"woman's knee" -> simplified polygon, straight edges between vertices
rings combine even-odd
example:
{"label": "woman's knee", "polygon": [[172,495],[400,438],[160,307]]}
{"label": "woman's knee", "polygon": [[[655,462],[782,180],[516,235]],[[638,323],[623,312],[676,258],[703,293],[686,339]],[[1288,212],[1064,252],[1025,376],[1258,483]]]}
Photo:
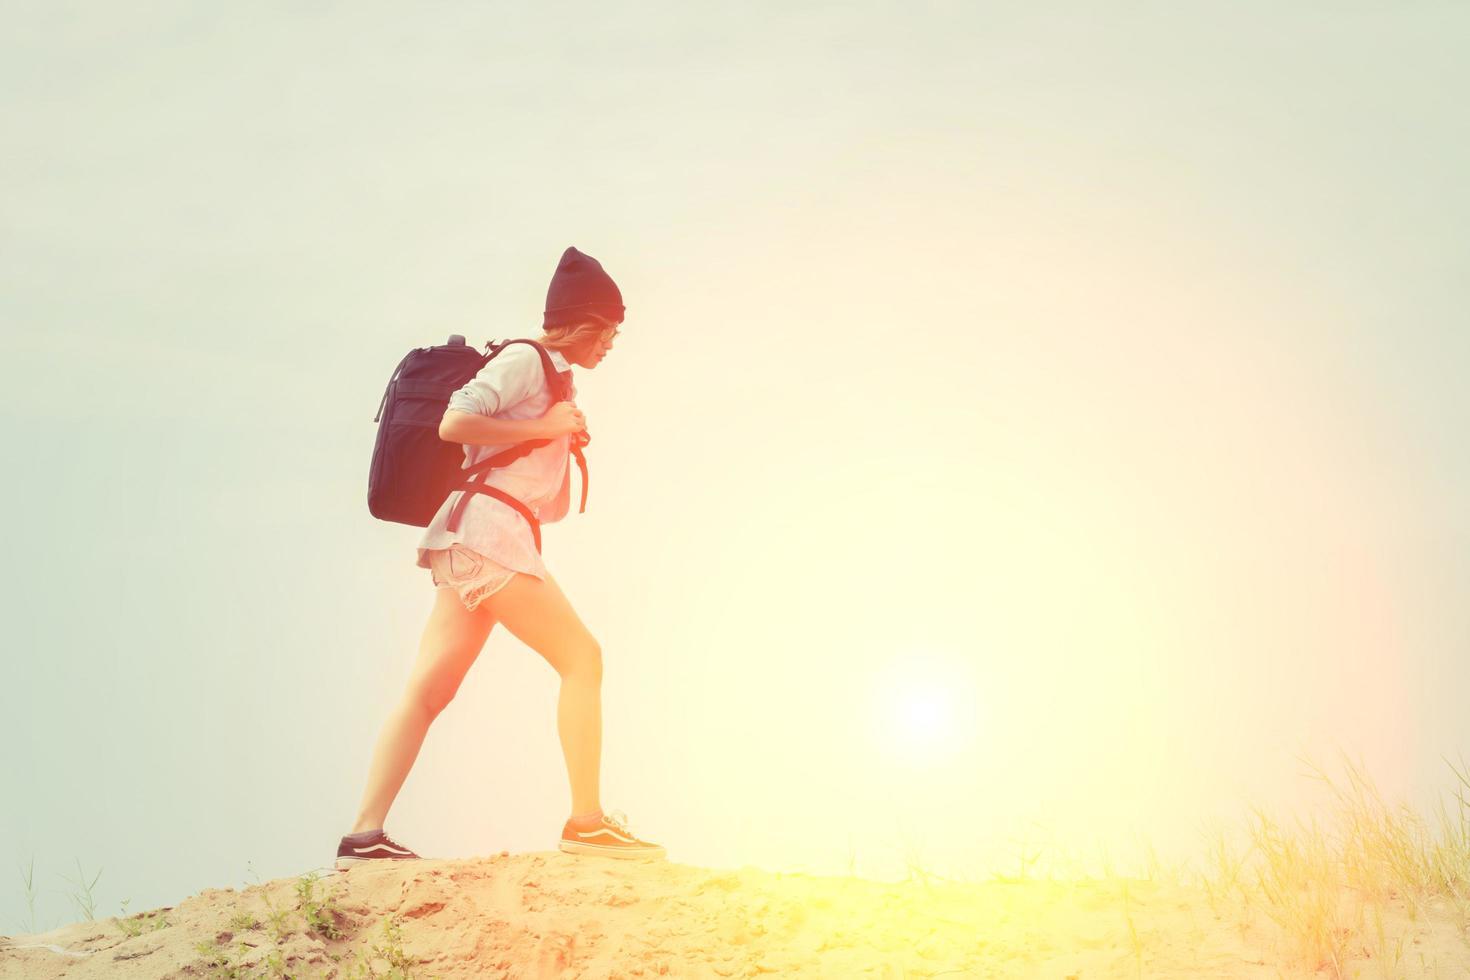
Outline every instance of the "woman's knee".
{"label": "woman's knee", "polygon": [[602,677],[602,653],[600,645],[594,637],[587,635],[576,644],[563,651],[561,656],[557,658],[555,666],[563,677],[574,677],[584,680],[600,681]]}
{"label": "woman's knee", "polygon": [[413,685],[407,693],[406,699],[413,708],[432,721],[449,705],[457,693],[459,685],[457,682],[453,684],[441,683],[421,683]]}

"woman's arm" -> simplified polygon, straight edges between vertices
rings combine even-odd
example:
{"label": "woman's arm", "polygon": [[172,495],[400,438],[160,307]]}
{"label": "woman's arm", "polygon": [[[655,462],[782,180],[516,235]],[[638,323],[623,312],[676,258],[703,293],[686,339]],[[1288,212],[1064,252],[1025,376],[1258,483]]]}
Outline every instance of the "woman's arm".
{"label": "woman's arm", "polygon": [[489,445],[512,444],[546,438],[544,419],[501,419],[479,414],[450,409],[445,414],[437,431],[441,440],[470,445]]}

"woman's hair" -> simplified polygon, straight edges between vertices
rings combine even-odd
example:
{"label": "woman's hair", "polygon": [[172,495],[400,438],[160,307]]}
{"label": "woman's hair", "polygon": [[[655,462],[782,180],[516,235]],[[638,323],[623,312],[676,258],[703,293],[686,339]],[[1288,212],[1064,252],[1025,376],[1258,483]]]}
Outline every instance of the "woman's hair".
{"label": "woman's hair", "polygon": [[616,329],[618,325],[590,317],[580,320],[556,325],[545,329],[539,341],[541,345],[549,350],[564,351],[584,342],[589,336],[598,335],[610,329]]}

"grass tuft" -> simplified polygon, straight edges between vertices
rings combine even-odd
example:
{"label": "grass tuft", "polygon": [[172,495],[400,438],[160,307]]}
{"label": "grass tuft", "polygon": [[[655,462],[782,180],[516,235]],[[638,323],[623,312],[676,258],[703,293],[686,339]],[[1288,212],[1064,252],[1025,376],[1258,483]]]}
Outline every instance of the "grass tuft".
{"label": "grass tuft", "polygon": [[335,896],[329,895],[317,900],[314,890],[320,876],[313,872],[299,878],[296,889],[299,902],[298,908],[306,922],[308,931],[313,932],[327,939],[342,939],[346,934],[339,926],[339,921],[347,918],[346,913],[337,905]]}
{"label": "grass tuft", "polygon": [[64,875],[58,875],[79,890],[68,896],[82,918],[91,922],[95,917],[95,899],[93,895],[93,890],[101,873],[100,867],[91,881],[87,882],[79,860],[77,858],[78,876],[76,882]]}
{"label": "grass tuft", "polygon": [[32,933],[36,932],[35,921],[35,901],[37,892],[34,881],[34,855],[32,855],[29,866],[21,872],[22,881],[25,892],[28,913],[27,932]]}
{"label": "grass tuft", "polygon": [[160,909],[128,916],[127,907],[132,899],[124,899],[121,903],[121,916],[116,923],[123,933],[132,938],[149,931],[155,931],[165,928],[170,924]]}
{"label": "grass tuft", "polygon": [[[359,954],[346,973],[347,980],[412,980],[414,961],[402,948],[401,926],[397,918],[389,916],[382,920],[383,940],[374,944],[367,955]],[[374,968],[374,962],[381,959],[387,966],[387,972],[379,975]]]}
{"label": "grass tuft", "polygon": [[[1258,907],[1282,929],[1292,959],[1307,969],[1345,978],[1349,954],[1358,949],[1385,968],[1395,967],[1402,958],[1406,935],[1390,931],[1383,912],[1395,904],[1403,909],[1412,925],[1431,907],[1447,908],[1464,935],[1470,912],[1470,775],[1462,764],[1449,763],[1457,781],[1453,811],[1440,799],[1438,830],[1432,829],[1404,803],[1394,806],[1386,802],[1360,763],[1343,754],[1343,775],[1336,778],[1306,758],[1310,776],[1326,786],[1331,804],[1326,818],[1284,825],[1255,807],[1249,826],[1250,848],[1237,859],[1222,838],[1212,843],[1213,873],[1205,884],[1218,914],[1227,897],[1239,894],[1243,903]],[[1370,934],[1365,921],[1370,912],[1374,923]],[[1254,887],[1244,885],[1252,875]]]}

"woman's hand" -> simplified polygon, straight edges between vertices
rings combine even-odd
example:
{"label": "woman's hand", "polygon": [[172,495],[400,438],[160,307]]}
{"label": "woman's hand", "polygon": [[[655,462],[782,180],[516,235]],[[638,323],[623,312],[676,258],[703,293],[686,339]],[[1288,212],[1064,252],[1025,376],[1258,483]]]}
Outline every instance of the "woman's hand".
{"label": "woman's hand", "polygon": [[563,435],[577,433],[585,433],[586,429],[585,415],[571,402],[563,401],[553,405],[542,418],[543,438],[553,438]]}

